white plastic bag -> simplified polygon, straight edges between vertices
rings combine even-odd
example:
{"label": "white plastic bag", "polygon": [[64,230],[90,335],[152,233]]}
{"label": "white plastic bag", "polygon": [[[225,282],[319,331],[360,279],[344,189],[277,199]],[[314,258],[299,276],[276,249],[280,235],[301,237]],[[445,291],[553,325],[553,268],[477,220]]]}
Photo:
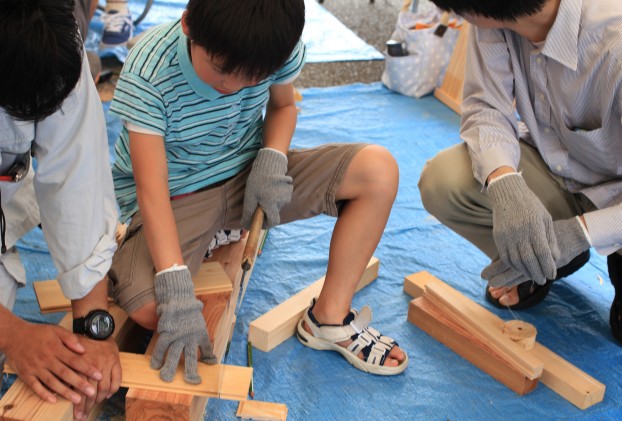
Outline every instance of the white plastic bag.
{"label": "white plastic bag", "polygon": [[[441,38],[434,34],[440,21],[440,11],[436,8],[425,13],[400,12],[392,40],[405,42],[408,55],[402,56],[390,56],[385,53],[385,67],[381,80],[386,87],[402,94],[418,98],[433,92],[435,88],[441,84],[460,30],[454,27],[448,27]],[[431,26],[423,29],[413,29],[417,23]],[[455,26],[461,25],[458,21]],[[452,18],[456,23],[456,18]]]}

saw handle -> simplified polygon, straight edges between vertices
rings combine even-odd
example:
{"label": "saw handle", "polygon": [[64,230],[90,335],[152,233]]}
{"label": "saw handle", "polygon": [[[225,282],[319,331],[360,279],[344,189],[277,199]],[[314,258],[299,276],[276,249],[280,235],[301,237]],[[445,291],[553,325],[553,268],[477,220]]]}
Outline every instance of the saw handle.
{"label": "saw handle", "polygon": [[257,249],[260,233],[262,229],[264,218],[264,211],[258,206],[254,212],[242,258],[241,266],[244,271],[248,270],[252,267]]}

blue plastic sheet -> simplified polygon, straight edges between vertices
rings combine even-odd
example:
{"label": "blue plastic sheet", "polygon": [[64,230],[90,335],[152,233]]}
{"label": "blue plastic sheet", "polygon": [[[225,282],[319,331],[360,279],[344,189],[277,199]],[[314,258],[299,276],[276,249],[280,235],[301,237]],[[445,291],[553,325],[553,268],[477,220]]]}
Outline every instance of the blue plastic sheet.
{"label": "blue plastic sheet", "polygon": [[[622,349],[613,339],[608,326],[609,309],[613,294],[603,257],[593,253],[590,263],[568,278],[555,284],[546,299],[534,309],[513,313],[493,308],[484,299],[484,284],[479,274],[487,259],[477,249],[432,218],[422,207],[416,181],[426,161],[440,150],[458,142],[459,117],[431,96],[417,100],[396,94],[376,84],[304,89],[293,147],[306,147],[331,142],[367,142],[383,145],[393,153],[400,167],[400,187],[388,224],[375,255],[381,260],[379,278],[355,295],[353,306],[371,305],[374,316],[373,326],[385,334],[394,337],[409,354],[411,364],[404,374],[393,377],[375,376],[358,371],[337,354],[310,350],[291,337],[268,354],[255,349],[253,354],[255,399],[283,403],[289,407],[289,420],[506,420],[566,420],[571,419],[622,420],[621,366]],[[520,318],[537,326],[538,341],[608,386],[604,401],[584,411],[578,409],[542,384],[526,396],[519,396],[469,363],[406,320],[410,297],[402,292],[404,276],[425,269],[504,319]],[[246,346],[249,323],[324,275],[334,218],[317,217],[270,229],[261,257],[257,259],[236,323],[228,364],[247,365]],[[55,273],[39,234],[35,230],[19,246],[31,280],[52,278]],[[20,290],[16,312],[33,320],[57,321],[58,316],[38,317],[36,302],[29,286]],[[234,420],[238,402],[210,399],[205,420]],[[123,399],[115,396],[101,419],[122,414]],[[109,134],[113,143],[120,126],[112,124]]]}
{"label": "blue plastic sheet", "polygon": [[[307,62],[311,63],[320,62],[366,60],[381,60],[385,57],[372,46],[368,44],[343,24],[315,0],[305,0],[306,12],[305,16],[306,22],[302,37],[308,49],[307,54]],[[187,2],[183,0],[155,0],[146,16],[135,29],[135,35],[161,23],[178,19],[182,14]],[[103,29],[101,18],[102,14],[99,10],[91,22],[86,44],[88,50],[98,51]],[[116,47],[99,51],[101,55],[115,55],[120,61],[124,62],[127,55],[127,47]],[[131,14],[136,19],[145,9],[145,0],[129,0]]]}

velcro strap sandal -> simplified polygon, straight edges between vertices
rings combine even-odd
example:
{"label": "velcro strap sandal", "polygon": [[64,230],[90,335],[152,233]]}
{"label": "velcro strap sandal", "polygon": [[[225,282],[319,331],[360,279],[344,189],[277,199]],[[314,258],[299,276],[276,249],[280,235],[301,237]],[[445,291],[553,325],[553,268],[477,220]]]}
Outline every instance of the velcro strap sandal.
{"label": "velcro strap sandal", "polygon": [[[397,344],[392,338],[382,335],[375,329],[369,326],[372,319],[372,311],[367,305],[359,311],[352,309],[341,325],[322,325],[316,320],[311,311],[315,304],[315,297],[310,306],[304,313],[297,326],[297,336],[300,342],[304,345],[317,350],[329,350],[338,352],[352,365],[362,371],[380,375],[395,375],[404,371],[408,364],[408,357],[405,353],[405,359],[399,365],[392,367],[383,365],[391,350]],[[353,341],[347,348],[337,344],[349,340]],[[311,329],[312,333],[307,332],[304,327],[304,323]],[[358,353],[363,353],[363,359],[359,358]]]}

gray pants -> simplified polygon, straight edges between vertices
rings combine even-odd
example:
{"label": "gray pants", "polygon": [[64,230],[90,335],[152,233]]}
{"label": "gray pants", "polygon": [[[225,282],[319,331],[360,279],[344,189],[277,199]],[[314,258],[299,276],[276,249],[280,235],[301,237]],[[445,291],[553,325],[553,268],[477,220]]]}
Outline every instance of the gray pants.
{"label": "gray pants", "polygon": [[[490,201],[479,182],[473,177],[472,164],[466,144],[460,143],[442,151],[426,163],[420,178],[419,187],[423,204],[426,210],[455,232],[472,243],[492,259],[498,254],[492,233],[492,214]],[[520,141],[521,157],[518,169],[522,174],[527,184],[552,215],[553,220],[567,219],[596,209],[595,205],[583,194],[573,194],[566,189],[563,179],[551,173],[536,149]]]}

